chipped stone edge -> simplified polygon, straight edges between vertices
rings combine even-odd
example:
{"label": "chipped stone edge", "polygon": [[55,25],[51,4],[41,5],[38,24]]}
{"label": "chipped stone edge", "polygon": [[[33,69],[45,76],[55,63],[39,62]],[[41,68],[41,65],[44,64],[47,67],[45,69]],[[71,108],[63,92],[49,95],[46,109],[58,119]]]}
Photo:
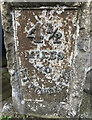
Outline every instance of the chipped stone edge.
{"label": "chipped stone edge", "polygon": [[[80,112],[80,108],[82,100],[83,92],[83,88],[85,83],[86,75],[86,71],[88,68],[89,64],[88,62],[90,58],[89,55],[90,57],[90,41],[91,43],[90,34],[90,11],[91,5],[90,7],[90,2],[86,2],[85,4],[84,2],[80,9],[78,17],[79,21],[79,35],[77,39],[77,50],[78,54],[75,57],[73,68],[76,70],[74,70],[75,72],[74,74],[73,72],[71,73],[73,77],[72,78],[71,87],[70,92],[71,90],[70,95],[71,93],[70,98],[70,112],[71,110],[70,114],[74,113],[73,112],[73,111],[77,111],[78,114]],[[78,49],[78,43],[79,43],[82,42],[84,43],[84,46],[87,46],[87,50],[85,51],[80,50],[82,49]]]}

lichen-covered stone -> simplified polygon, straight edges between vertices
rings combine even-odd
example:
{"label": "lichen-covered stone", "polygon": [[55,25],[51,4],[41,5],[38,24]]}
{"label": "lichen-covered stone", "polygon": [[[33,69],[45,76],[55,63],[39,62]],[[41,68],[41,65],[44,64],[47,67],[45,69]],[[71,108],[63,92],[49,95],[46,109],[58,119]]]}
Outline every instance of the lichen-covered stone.
{"label": "lichen-covered stone", "polygon": [[[19,76],[18,78],[18,76],[20,68],[19,63],[17,63],[17,54],[16,49],[14,43],[14,31],[12,25],[12,18],[11,14],[12,10],[15,10],[12,8],[21,8],[25,7],[25,8],[29,7],[30,8],[34,6],[38,6],[38,7],[42,6],[46,6],[46,3],[28,4],[30,3],[6,3],[2,5],[2,20],[5,36],[5,44],[7,52],[7,60],[9,71],[11,75],[12,92],[13,104],[16,109],[22,114],[26,112],[26,114],[31,112],[33,114],[39,114],[40,116],[44,116],[46,117],[51,115],[55,116],[53,117],[67,117],[71,118],[75,117],[79,117],[81,101],[82,101],[83,91],[83,87],[85,82],[86,74],[85,74],[89,66],[88,59],[90,58],[88,58],[90,51],[90,7],[90,3],[62,3],[58,4],[61,6],[59,8],[63,5],[70,7],[74,7],[75,6],[78,10],[78,14],[77,18],[79,23],[78,22],[77,34],[75,37],[75,44],[74,57],[73,61],[71,65],[72,66],[72,70],[70,73],[69,80],[69,97],[67,103],[64,102],[61,104],[57,102],[52,102],[51,105],[46,102],[48,101],[44,101],[35,99],[35,101],[34,102],[30,101],[29,102],[27,98],[30,96],[26,96],[28,92],[26,88],[23,92],[21,81]],[[32,86],[36,88],[37,93],[39,93],[43,92],[43,89],[38,88],[34,86]],[[56,4],[54,3],[48,3],[47,6],[53,6]],[[46,71],[48,74],[52,71],[49,69],[45,69],[45,73]],[[54,34],[52,34],[51,38],[48,39],[51,40],[54,36]],[[51,89],[48,91],[51,93],[54,91]],[[28,78],[25,78],[25,82],[28,84],[26,81],[27,79],[30,81]],[[44,105],[49,109],[44,109]],[[66,78],[67,80],[67,77],[68,76],[64,75]],[[57,87],[57,90],[59,90],[59,87]],[[41,104],[42,101],[45,104]],[[52,109],[54,112],[52,115]],[[28,74],[25,72],[24,72],[24,73]],[[26,100],[23,99],[25,98]],[[47,116],[46,114],[47,112]]]}

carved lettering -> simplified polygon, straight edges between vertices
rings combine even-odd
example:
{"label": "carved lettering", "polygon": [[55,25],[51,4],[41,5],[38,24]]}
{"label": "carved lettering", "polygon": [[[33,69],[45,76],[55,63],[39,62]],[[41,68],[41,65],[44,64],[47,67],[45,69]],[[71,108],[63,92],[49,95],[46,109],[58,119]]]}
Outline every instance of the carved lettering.
{"label": "carved lettering", "polygon": [[56,59],[59,60],[63,60],[64,58],[64,54],[61,52],[51,51],[47,52],[49,51],[37,51],[33,50],[35,51],[32,50],[30,53],[30,51],[26,51],[25,54],[25,58],[30,59],[37,59],[35,60],[39,59],[43,59],[54,60]]}

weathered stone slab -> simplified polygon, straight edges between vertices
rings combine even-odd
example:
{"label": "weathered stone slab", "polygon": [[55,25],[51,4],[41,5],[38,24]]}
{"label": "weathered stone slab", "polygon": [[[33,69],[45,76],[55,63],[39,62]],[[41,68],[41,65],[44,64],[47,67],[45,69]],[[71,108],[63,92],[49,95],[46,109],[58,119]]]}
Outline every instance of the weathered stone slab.
{"label": "weathered stone slab", "polygon": [[64,3],[60,5],[55,6],[54,4],[50,3],[33,4],[25,3],[5,3],[2,7],[2,12],[3,26],[5,33],[5,43],[7,51],[8,68],[11,75],[12,93],[13,103],[16,109],[22,114],[26,113],[27,114],[31,114],[35,116],[36,115],[44,117],[54,117],[58,118],[67,117],[78,117],[81,103],[82,100],[83,88],[85,81],[86,73],[89,66],[88,59],[90,48],[90,16],[89,12],[90,8],[90,4],[86,3],[80,4],[80,8],[76,3],[76,7],[72,4],[64,6],[63,7]]}

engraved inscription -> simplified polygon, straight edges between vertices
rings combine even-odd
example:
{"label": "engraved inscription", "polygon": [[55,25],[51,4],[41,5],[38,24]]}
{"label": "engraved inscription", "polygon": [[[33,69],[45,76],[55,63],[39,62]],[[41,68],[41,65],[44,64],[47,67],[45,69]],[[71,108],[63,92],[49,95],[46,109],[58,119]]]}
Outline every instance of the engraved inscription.
{"label": "engraved inscription", "polygon": [[32,59],[36,59],[34,60],[41,59],[53,60],[57,59],[58,60],[63,60],[64,58],[64,54],[62,52],[50,51],[45,51],[47,50],[43,51],[39,51],[33,50],[35,51],[32,50],[30,51],[25,51],[25,58],[29,59],[27,60]]}
{"label": "engraved inscription", "polygon": [[[55,99],[57,99],[58,94],[55,93],[59,93],[61,96],[68,93],[69,84],[70,78],[70,73],[72,69],[72,64],[74,56],[75,47],[76,29],[76,12],[72,11],[64,11],[63,13],[57,10],[47,10],[49,9],[42,10],[38,9],[36,10],[28,10],[20,11],[19,15],[20,13],[21,15],[15,20],[21,25],[17,27],[18,31],[18,39],[19,45],[18,47],[21,64],[21,66],[19,66],[24,68],[21,70],[21,78],[22,86],[26,89],[28,90],[28,94],[30,99],[34,100],[36,98],[35,97],[48,99],[48,94],[52,94],[50,95],[54,97],[54,95],[56,95]],[[62,100],[63,102],[63,98],[62,96]]]}

